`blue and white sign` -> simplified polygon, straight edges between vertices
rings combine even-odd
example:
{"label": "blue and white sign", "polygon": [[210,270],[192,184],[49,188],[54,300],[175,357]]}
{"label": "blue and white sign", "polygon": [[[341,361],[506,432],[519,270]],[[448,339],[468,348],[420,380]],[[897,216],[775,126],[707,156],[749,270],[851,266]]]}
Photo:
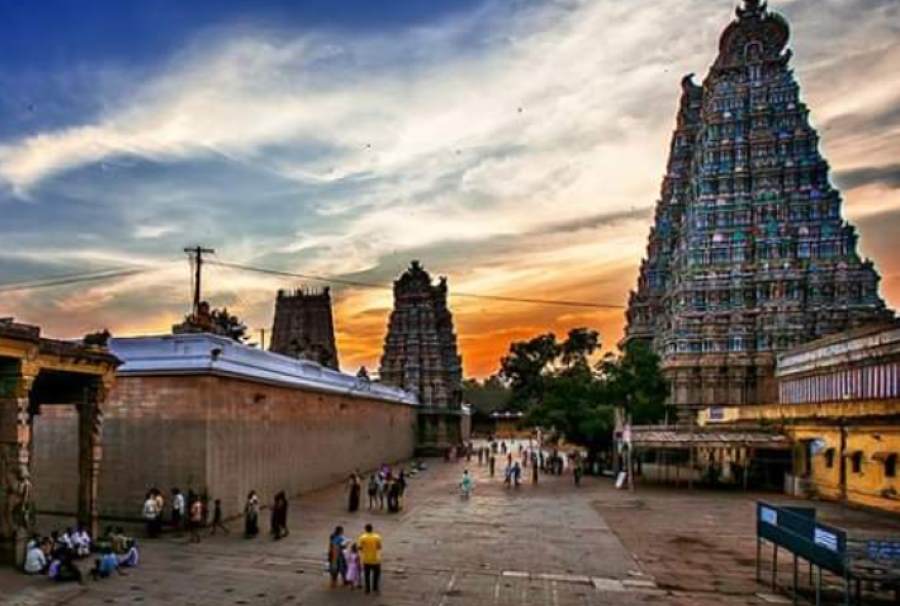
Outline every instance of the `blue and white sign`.
{"label": "blue and white sign", "polygon": [[838,552],[838,539],[837,535],[820,527],[816,527],[814,531],[814,543],[819,546],[823,547],[833,552]]}
{"label": "blue and white sign", "polygon": [[778,526],[778,516],[777,511],[773,509],[768,507],[762,506],[759,510],[759,516],[761,521],[770,524],[774,526]]}

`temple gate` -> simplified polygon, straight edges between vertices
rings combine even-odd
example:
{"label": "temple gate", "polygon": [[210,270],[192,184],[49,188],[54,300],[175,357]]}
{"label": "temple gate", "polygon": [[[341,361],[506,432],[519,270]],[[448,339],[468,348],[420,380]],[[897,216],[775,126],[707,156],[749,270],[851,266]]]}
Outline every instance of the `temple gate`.
{"label": "temple gate", "polygon": [[74,406],[78,413],[78,468],[79,478],[77,512],[78,522],[89,529],[94,537],[97,533],[97,491],[101,449],[102,405],[113,382],[118,360],[106,350],[101,341],[94,345],[41,338],[39,328],[0,319],[0,563],[17,564],[23,563],[25,543],[35,527],[37,508],[34,496],[32,471],[33,435],[33,422],[43,406],[62,405]]}

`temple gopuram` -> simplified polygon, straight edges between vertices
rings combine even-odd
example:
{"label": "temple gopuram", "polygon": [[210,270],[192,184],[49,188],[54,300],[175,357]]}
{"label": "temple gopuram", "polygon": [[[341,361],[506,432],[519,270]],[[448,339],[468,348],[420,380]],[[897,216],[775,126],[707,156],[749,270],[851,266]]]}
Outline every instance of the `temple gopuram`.
{"label": "temple gopuram", "polygon": [[317,362],[326,367],[338,370],[338,358],[334,330],[330,290],[327,286],[321,292],[298,289],[292,292],[279,290],[277,296],[270,347],[270,351],[299,359],[305,359]]}
{"label": "temple gopuram", "polygon": [[701,86],[685,77],[667,168],[636,290],[630,294],[624,343],[645,340],[662,357],[664,372],[672,384],[671,401],[683,419],[704,407],[776,401],[777,395],[774,377],[775,355],[805,341],[894,317],[878,294],[879,277],[871,262],[858,256],[856,230],[841,217],[841,195],[829,182],[829,167],[819,150],[819,141],[790,66],[788,21],[757,0],[746,0],[720,38],[719,53]]}
{"label": "temple gopuram", "polygon": [[451,313],[447,305],[447,281],[443,276],[435,286],[430,276],[417,261],[413,261],[408,269],[394,284],[394,308],[391,314],[380,367],[380,381],[417,394],[422,407],[419,411],[418,444],[422,453],[437,452],[459,443],[462,437],[462,369]]}

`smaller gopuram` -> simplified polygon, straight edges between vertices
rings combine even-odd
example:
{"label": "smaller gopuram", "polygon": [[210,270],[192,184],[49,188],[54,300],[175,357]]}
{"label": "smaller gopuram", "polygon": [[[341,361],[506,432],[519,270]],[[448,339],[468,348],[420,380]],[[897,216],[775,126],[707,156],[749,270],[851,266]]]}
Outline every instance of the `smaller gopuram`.
{"label": "smaller gopuram", "polygon": [[452,315],[447,305],[447,280],[442,276],[436,285],[418,261],[413,261],[406,272],[394,282],[394,308],[391,314],[380,367],[380,381],[417,394],[422,407],[419,411],[418,430],[419,452],[436,453],[459,443],[462,438],[462,366],[453,325]]}
{"label": "smaller gopuram", "polygon": [[310,360],[335,370],[339,370],[331,302],[330,289],[326,287],[321,291],[299,289],[292,291],[278,290],[271,340],[269,351],[294,358]]}

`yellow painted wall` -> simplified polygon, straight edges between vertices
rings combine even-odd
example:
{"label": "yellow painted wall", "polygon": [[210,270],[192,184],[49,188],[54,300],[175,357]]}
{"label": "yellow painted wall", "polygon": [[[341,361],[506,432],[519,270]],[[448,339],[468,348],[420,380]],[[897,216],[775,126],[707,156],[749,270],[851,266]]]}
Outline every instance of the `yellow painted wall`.
{"label": "yellow painted wall", "polygon": [[[847,484],[848,500],[868,506],[877,507],[900,513],[900,482],[897,477],[891,478],[886,477],[884,462],[873,459],[872,455],[877,452],[891,452],[900,453],[900,426],[872,426],[870,427],[850,427],[847,440],[847,452],[851,453],[858,450],[864,452],[860,473],[853,473],[848,459],[847,462]],[[893,489],[893,495],[888,497],[883,495],[885,489]]]}
{"label": "yellow painted wall", "polygon": [[[708,427],[739,427],[743,425],[764,426],[781,430],[798,445],[795,450],[795,475],[802,476],[806,468],[804,448],[800,445],[803,440],[823,439],[827,446],[812,458],[810,479],[817,495],[827,499],[841,499],[844,492],[849,503],[900,513],[900,477],[886,478],[884,462],[873,458],[874,453],[891,452],[900,454],[900,399],[882,400],[860,401],[851,400],[836,402],[800,404],[777,404],[728,407],[718,411],[718,420],[711,419],[708,411],[700,411],[699,423]],[[848,455],[861,450],[863,454],[860,472],[854,474]],[[846,423],[847,437],[843,453],[841,449],[841,422]],[[830,447],[835,449],[833,467],[827,467],[826,452]],[[841,464],[846,466],[846,490],[842,491],[840,483]],[[894,494],[884,493],[893,489]]]}
{"label": "yellow painted wall", "polygon": [[[837,500],[841,498],[840,479],[840,467],[841,463],[840,446],[840,429],[836,427],[795,426],[786,428],[787,432],[796,444],[795,457],[795,475],[802,476],[806,468],[806,449],[802,447],[802,440],[823,439],[826,443],[826,447],[811,458],[811,478],[814,485],[816,494],[824,498]],[[826,451],[832,447],[835,451],[832,467],[828,468]]]}
{"label": "yellow painted wall", "polygon": [[[822,425],[785,426],[785,431],[799,444],[802,440],[823,439],[827,444],[826,448],[812,457],[810,479],[818,496],[828,499],[841,499],[840,473],[841,465],[845,465],[847,501],[854,504],[900,513],[900,477],[886,477],[884,462],[873,458],[874,453],[883,452],[900,453],[900,425],[848,425],[845,451],[841,452],[841,431],[839,427]],[[798,446],[795,471],[800,476],[805,470],[805,451]],[[850,455],[857,451],[863,452],[860,472],[853,471]],[[832,468],[827,467],[827,448],[835,448]],[[892,489],[894,494],[884,492]]]}

